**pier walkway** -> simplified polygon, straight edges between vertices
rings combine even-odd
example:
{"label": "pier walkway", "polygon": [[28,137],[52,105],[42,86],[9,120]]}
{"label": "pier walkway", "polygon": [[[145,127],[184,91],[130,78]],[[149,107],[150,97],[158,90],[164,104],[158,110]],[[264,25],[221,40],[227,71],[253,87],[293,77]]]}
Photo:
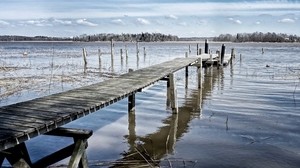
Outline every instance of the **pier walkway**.
{"label": "pier walkway", "polygon": [[[53,159],[49,163],[42,160],[35,164],[31,162],[24,142],[39,135],[43,134],[72,137],[74,138],[74,144],[66,149],[70,154],[71,158],[69,163],[69,167],[75,166],[81,163],[86,166],[84,158],[85,153],[83,152],[87,145],[86,142],[87,138],[91,136],[93,132],[84,130],[64,129],[60,127],[72,121],[85,116],[120,100],[128,97],[128,101],[129,111],[133,110],[135,105],[135,93],[142,91],[142,89],[160,80],[168,80],[168,85],[171,89],[170,97],[176,96],[176,90],[174,90],[174,78],[173,73],[181,69],[198,63],[202,62],[199,57],[188,58],[179,58],[159,64],[124,74],[116,78],[111,79],[98,83],[64,92],[10,105],[6,106],[0,108],[0,167],[5,157],[11,163],[13,167],[43,167],[51,164],[58,160],[53,161],[54,156],[48,156]],[[171,104],[172,108],[176,108],[176,98]],[[65,151],[61,151],[57,155],[65,154]]]}

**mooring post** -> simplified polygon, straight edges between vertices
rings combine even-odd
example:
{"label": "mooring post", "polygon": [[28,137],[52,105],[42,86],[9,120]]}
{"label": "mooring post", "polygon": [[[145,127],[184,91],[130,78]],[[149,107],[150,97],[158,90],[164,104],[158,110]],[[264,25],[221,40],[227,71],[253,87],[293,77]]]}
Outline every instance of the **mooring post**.
{"label": "mooring post", "polygon": [[202,49],[200,47],[199,51],[199,55],[203,54],[202,53]]}
{"label": "mooring post", "polygon": [[172,73],[170,73],[169,76],[169,81],[170,87],[169,85],[170,91],[170,101],[173,114],[174,113],[178,113],[178,107],[177,92],[175,80],[175,75]]}
{"label": "mooring post", "polygon": [[225,46],[226,45],[222,44],[221,53],[221,65],[223,65],[225,53]]}
{"label": "mooring post", "polygon": [[221,60],[221,57],[220,52],[221,51],[217,50],[216,53],[218,57],[217,66],[217,68],[219,68]]}
{"label": "mooring post", "polygon": [[84,66],[88,65],[87,64],[87,62],[86,55],[87,57],[87,52],[85,48],[83,48],[83,52]]}
{"label": "mooring post", "polygon": [[[128,112],[135,112],[135,93],[133,93],[129,95],[128,98]],[[133,69],[129,69],[129,73],[134,71],[133,70]]]}
{"label": "mooring post", "polygon": [[205,54],[207,54],[209,53],[209,48],[208,41],[206,38],[205,43],[205,52],[204,50]]}
{"label": "mooring post", "polygon": [[199,44],[197,42],[197,49],[196,47],[197,53],[198,56],[199,54]]}
{"label": "mooring post", "polygon": [[189,45],[189,54],[191,54],[191,45]]}
{"label": "mooring post", "polygon": [[126,61],[128,58],[128,52],[127,45],[125,45],[125,51]]}

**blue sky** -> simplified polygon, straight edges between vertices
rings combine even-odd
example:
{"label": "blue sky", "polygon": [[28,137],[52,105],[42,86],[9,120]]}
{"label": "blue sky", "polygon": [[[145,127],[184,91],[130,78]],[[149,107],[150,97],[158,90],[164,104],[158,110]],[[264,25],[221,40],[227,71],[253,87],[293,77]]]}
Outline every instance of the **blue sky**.
{"label": "blue sky", "polygon": [[113,33],[139,33],[143,32],[171,34],[183,37],[206,36],[215,36],[224,33],[229,33],[233,34],[237,33],[261,31],[259,32],[274,32],[300,35],[300,1],[296,0],[264,0],[260,1],[252,0],[246,0],[242,1],[234,0],[0,0],[0,35],[26,35],[31,36],[40,35],[69,37],[84,34]]}

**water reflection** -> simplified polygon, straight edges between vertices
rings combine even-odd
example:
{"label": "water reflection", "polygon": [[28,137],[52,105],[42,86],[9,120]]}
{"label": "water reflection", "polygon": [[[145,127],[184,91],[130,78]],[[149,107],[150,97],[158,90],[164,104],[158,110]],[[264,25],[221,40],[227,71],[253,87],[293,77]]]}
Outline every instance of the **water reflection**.
{"label": "water reflection", "polygon": [[[163,126],[159,127],[157,131],[153,133],[144,136],[140,136],[136,135],[135,128],[136,124],[135,117],[135,113],[128,113],[128,120],[129,124],[128,128],[129,134],[125,136],[127,140],[129,146],[128,150],[122,153],[122,158],[116,161],[112,167],[126,166],[126,164],[130,163],[129,167],[135,165],[143,165],[154,166],[159,165],[161,159],[174,152],[175,143],[187,132],[189,128],[189,124],[192,119],[201,117],[202,107],[202,103],[205,98],[210,95],[216,81],[222,81],[223,79],[222,75],[218,75],[224,71],[220,68],[219,70],[211,68],[204,71],[204,79],[201,89],[191,89],[190,88],[191,92],[184,92],[191,95],[184,95],[191,98],[185,99],[184,103],[179,108],[179,113],[170,115],[169,117],[163,120]],[[167,106],[169,101],[167,98]]]}

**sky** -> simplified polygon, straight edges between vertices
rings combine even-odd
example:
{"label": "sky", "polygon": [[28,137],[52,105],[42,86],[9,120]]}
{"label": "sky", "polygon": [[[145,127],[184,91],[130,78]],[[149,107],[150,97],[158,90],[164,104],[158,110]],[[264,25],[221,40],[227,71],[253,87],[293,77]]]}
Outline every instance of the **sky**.
{"label": "sky", "polygon": [[265,32],[270,32],[292,34],[300,35],[300,0],[227,0],[0,0],[0,35],[17,35],[36,36],[40,35],[47,36],[70,37],[85,34],[114,33],[118,34],[125,33],[140,33],[144,32],[169,34],[176,35],[180,37],[209,37],[227,33],[232,34],[240,33]]}

